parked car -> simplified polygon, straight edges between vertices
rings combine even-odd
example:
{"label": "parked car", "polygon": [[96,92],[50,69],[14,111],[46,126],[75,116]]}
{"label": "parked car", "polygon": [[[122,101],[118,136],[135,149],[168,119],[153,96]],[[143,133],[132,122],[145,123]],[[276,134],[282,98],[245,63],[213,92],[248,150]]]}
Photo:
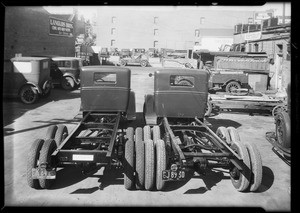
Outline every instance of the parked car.
{"label": "parked car", "polygon": [[144,67],[148,66],[149,62],[149,58],[148,54],[145,53],[145,49],[137,48],[135,48],[131,50],[129,55],[123,56],[120,57],[120,64],[121,66],[125,66],[129,64],[133,64],[137,65],[139,64],[143,67]]}
{"label": "parked car", "polygon": [[52,87],[52,83],[50,75],[50,59],[41,57],[15,57],[10,60],[4,61],[3,90],[3,95],[13,97],[19,97],[22,102],[26,104],[32,104],[36,102],[40,96],[46,97],[50,95]]}
{"label": "parked car", "polygon": [[[56,56],[58,57],[52,57],[52,67],[51,71],[53,80],[53,84],[57,84],[61,85],[63,89],[67,90],[71,90],[73,89],[80,84],[80,68],[83,66],[81,58],[73,57],[62,57]],[[61,74],[59,74],[59,69],[61,72]]]}

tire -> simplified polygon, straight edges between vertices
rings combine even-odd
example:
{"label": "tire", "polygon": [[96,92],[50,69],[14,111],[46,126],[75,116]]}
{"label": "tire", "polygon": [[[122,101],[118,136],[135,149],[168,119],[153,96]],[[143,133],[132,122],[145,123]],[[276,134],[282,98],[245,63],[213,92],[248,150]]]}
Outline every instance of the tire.
{"label": "tire", "polygon": [[46,134],[45,139],[55,139],[55,137],[58,127],[57,125],[50,125],[52,126],[48,127]]}
{"label": "tire", "polygon": [[147,126],[144,126],[143,131],[143,139],[146,143],[147,140],[151,140],[151,129],[149,125],[145,125]]}
{"label": "tire", "polygon": [[208,117],[211,115],[212,109],[212,103],[209,101],[207,101],[207,105],[205,113],[205,115],[203,116]]}
{"label": "tire", "polygon": [[241,87],[240,83],[239,83],[236,81],[232,81],[228,83],[227,84],[225,88],[225,91],[228,93],[232,93],[230,92],[234,89],[240,89]]}
{"label": "tire", "polygon": [[262,163],[261,156],[255,144],[251,143],[245,143],[249,156],[250,156],[251,170],[252,171],[250,185],[250,191],[252,192],[257,191],[257,190],[260,186],[262,182]]}
{"label": "tire", "polygon": [[126,137],[129,141],[130,140],[134,141],[134,131],[133,127],[128,127],[126,130]]}
{"label": "tire", "polygon": [[221,126],[220,128],[219,126],[216,132],[217,136],[219,136],[222,140],[226,142],[226,144],[231,145],[231,140],[229,132],[226,127]]}
{"label": "tire", "polygon": [[284,106],[279,105],[275,106],[272,110],[272,116],[275,118],[280,112],[285,111],[286,111],[286,107]]}
{"label": "tire", "polygon": [[40,188],[39,180],[37,179],[33,179],[32,176],[32,169],[37,167],[40,155],[40,152],[44,143],[44,140],[42,139],[36,139],[31,146],[31,147],[28,154],[27,163],[27,182],[30,187],[36,189]]}
{"label": "tire", "polygon": [[228,133],[229,131],[230,139],[230,144],[235,143],[240,143],[241,139],[240,141],[240,137],[236,128],[232,127],[227,127]]}
{"label": "tire", "polygon": [[155,158],[154,147],[154,142],[151,140],[146,140],[145,143],[145,189],[148,190],[152,190],[154,186],[155,172],[155,161],[154,156]]}
{"label": "tire", "polygon": [[135,172],[134,163],[134,141],[129,139],[126,143],[125,145],[125,149],[124,170],[124,187],[128,190],[129,190],[133,189],[134,185],[134,170]]}
{"label": "tire", "polygon": [[52,84],[50,83],[51,84],[46,84],[48,82],[46,82],[45,81],[44,86],[45,84],[47,85],[44,87],[46,87],[43,91],[43,98],[46,98],[50,96],[52,89]]}
{"label": "tire", "polygon": [[124,67],[128,64],[127,63],[126,61],[122,59],[120,62],[120,66]]}
{"label": "tire", "polygon": [[68,135],[68,130],[66,126],[61,124],[57,125],[57,130],[55,136],[55,141],[57,145],[58,148],[60,145],[63,141]]}
{"label": "tire", "polygon": [[20,100],[25,104],[32,104],[36,102],[38,98],[38,93],[34,88],[33,86],[29,85],[25,85],[25,87],[24,85],[20,91],[19,96],[20,94]]}
{"label": "tire", "polygon": [[[251,177],[251,173],[250,171],[251,167],[249,155],[245,144],[243,143],[233,143],[231,147],[242,159],[245,165],[249,168],[249,172],[245,171],[246,174],[242,174],[241,172],[237,172],[239,173],[237,176],[237,177],[232,174],[232,169],[230,172],[230,177],[233,185],[237,190],[238,191],[242,192],[246,190],[248,188],[250,181]],[[237,169],[235,166],[233,170]]]}
{"label": "tire", "polygon": [[135,153],[136,159],[135,164],[136,172],[135,181],[136,185],[136,189],[142,189],[144,188],[145,176],[145,150],[143,138],[143,130],[141,127],[137,127],[135,131]]}
{"label": "tire", "polygon": [[159,139],[159,141],[158,139],[155,146],[156,148],[156,189],[160,191],[164,189],[165,185],[165,181],[162,180],[162,171],[165,170],[166,170],[166,149],[164,141]]}
{"label": "tire", "polygon": [[[50,139],[46,139],[43,145],[40,153],[39,162],[40,164],[45,163],[47,163],[47,167],[51,166],[51,155],[55,150],[57,147],[55,141],[56,140]],[[45,189],[49,189],[53,184],[54,183],[54,179],[39,179],[39,183],[41,187],[41,188]]]}
{"label": "tire", "polygon": [[69,77],[64,77],[62,81],[61,80],[61,85],[63,89],[67,90],[71,90],[74,89],[75,85],[75,83],[73,79],[74,78],[67,76]]}
{"label": "tire", "polygon": [[286,148],[290,148],[291,142],[291,130],[290,117],[287,112],[283,112],[285,111],[281,112],[277,115],[275,120],[276,128],[276,135],[277,141],[282,147]]}
{"label": "tire", "polygon": [[148,61],[144,60],[143,59],[140,63],[141,67],[147,67],[148,63]]}
{"label": "tire", "polygon": [[156,144],[156,142],[161,139],[161,135],[159,126],[155,125],[155,127],[154,125],[152,129],[153,135],[153,140],[155,146]]}

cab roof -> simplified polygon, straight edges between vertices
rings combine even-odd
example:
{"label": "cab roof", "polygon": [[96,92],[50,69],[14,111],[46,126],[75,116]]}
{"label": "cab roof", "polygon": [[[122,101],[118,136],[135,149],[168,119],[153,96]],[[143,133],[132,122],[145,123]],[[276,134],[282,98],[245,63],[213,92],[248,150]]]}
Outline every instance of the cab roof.
{"label": "cab roof", "polygon": [[10,59],[12,60],[10,61],[38,61],[45,60],[49,60],[49,58],[45,57],[15,57]]}

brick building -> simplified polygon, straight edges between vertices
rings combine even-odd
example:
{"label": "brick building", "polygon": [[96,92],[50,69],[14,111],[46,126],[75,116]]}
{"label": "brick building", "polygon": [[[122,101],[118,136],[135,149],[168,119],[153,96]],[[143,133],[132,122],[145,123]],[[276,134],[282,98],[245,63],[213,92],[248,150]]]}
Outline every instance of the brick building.
{"label": "brick building", "polygon": [[[65,15],[65,17],[61,16],[56,16],[48,12],[42,7],[22,7],[20,6],[16,7],[10,6],[5,8],[4,50],[4,60],[8,60],[18,54],[22,54],[23,56],[38,55],[50,55],[71,56],[75,56],[75,39],[77,31],[76,26],[76,14]],[[57,31],[52,31],[51,20],[59,25],[56,29],[64,30],[63,34],[58,34]]]}
{"label": "brick building", "polygon": [[234,25],[238,23],[248,21],[249,17],[253,17],[253,12],[249,11],[236,11],[216,10],[204,9],[201,7],[172,7],[168,6],[164,7],[131,7],[98,7],[96,25],[94,31],[97,35],[97,45],[102,47],[131,48],[157,48],[186,49],[193,48],[195,45],[215,51],[223,44],[232,44],[233,40],[233,33]]}

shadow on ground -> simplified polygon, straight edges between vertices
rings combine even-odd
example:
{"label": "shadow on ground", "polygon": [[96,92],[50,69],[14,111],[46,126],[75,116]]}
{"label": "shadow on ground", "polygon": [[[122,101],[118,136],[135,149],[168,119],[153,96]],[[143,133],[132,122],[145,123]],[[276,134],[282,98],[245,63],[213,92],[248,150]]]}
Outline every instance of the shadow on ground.
{"label": "shadow on ground", "polygon": [[46,104],[53,101],[56,101],[69,99],[80,98],[80,90],[68,91],[64,90],[60,88],[57,88],[53,89],[49,97],[45,98],[39,98],[36,103],[29,105],[23,103],[18,99],[20,98],[4,98],[3,101],[3,126],[6,126],[11,124],[17,119],[27,112],[28,111],[33,110]]}
{"label": "shadow on ground", "polygon": [[217,119],[209,117],[205,119],[213,126],[209,127],[215,132],[216,132],[217,128],[221,126],[227,127],[231,126],[237,128],[241,126],[241,124],[235,121],[228,119]]}

